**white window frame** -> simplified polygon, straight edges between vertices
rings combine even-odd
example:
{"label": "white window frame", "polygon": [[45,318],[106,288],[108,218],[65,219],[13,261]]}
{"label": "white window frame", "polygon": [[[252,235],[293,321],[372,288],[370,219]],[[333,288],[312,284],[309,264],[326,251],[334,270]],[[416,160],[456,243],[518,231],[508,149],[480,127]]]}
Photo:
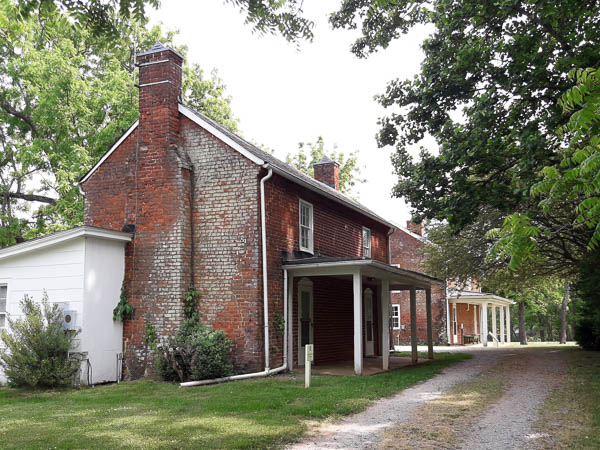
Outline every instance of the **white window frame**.
{"label": "white window frame", "polygon": [[[400,314],[400,305],[398,304],[392,304],[392,313],[391,317],[392,321],[392,326],[394,330],[398,330],[401,329]],[[394,325],[394,319],[396,319],[397,317],[397,326]]]}
{"label": "white window frame", "polygon": [[[312,204],[304,200],[300,199],[299,202],[299,233],[298,237],[299,247],[301,251],[307,252],[313,254],[314,252],[314,208]],[[302,207],[307,207],[310,215],[309,220],[309,226],[303,225],[302,222]],[[308,229],[308,246],[303,246],[302,237],[302,231],[303,227]]]}
{"label": "white window frame", "polygon": [[0,279],[0,286],[6,286],[6,298],[5,311],[0,311],[0,316],[3,315],[5,319],[4,323],[5,323],[4,327],[0,327],[0,329],[6,328],[7,322],[8,311],[10,294],[9,280],[5,279]]}
{"label": "white window frame", "polygon": [[[366,257],[371,258],[372,256],[372,250],[371,245],[372,237],[371,230],[368,228],[363,226],[362,231],[362,253],[363,257]],[[368,238],[365,243],[365,232],[368,233]]]}

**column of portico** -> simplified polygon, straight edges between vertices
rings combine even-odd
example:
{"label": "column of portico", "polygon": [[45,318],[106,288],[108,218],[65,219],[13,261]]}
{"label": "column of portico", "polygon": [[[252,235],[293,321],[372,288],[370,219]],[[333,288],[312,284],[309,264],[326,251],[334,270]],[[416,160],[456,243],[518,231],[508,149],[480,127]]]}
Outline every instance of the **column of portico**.
{"label": "column of portico", "polygon": [[506,307],[506,342],[510,344],[511,342],[511,337],[510,318],[510,307],[508,304]]}
{"label": "column of portico", "polygon": [[502,304],[500,307],[500,341],[503,345],[505,342],[505,319],[504,308],[505,308]]}
{"label": "column of portico", "polygon": [[492,310],[492,335],[493,333],[494,337],[497,337],[497,323],[496,310],[497,306],[495,304],[491,304]]}

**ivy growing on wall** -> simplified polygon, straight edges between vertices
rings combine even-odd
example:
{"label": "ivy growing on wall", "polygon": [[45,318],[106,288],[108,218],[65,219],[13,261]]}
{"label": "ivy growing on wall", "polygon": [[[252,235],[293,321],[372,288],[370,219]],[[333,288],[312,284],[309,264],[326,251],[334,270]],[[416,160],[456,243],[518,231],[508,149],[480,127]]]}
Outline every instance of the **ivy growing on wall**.
{"label": "ivy growing on wall", "polygon": [[113,311],[113,320],[117,321],[123,321],[126,319],[131,319],[133,315],[134,311],[134,307],[130,305],[127,297],[125,285],[125,281],[124,280],[121,289],[120,299],[117,305]]}

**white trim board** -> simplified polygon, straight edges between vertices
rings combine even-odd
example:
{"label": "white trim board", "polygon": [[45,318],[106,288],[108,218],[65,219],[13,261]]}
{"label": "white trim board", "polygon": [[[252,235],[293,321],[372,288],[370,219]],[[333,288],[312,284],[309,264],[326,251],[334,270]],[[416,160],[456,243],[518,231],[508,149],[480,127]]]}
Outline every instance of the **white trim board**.
{"label": "white trim board", "polygon": [[139,122],[137,119],[134,123],[119,139],[102,157],[87,173],[80,181],[75,184],[79,185],[84,183],[110,155],[114,152],[127,137],[137,128]]}

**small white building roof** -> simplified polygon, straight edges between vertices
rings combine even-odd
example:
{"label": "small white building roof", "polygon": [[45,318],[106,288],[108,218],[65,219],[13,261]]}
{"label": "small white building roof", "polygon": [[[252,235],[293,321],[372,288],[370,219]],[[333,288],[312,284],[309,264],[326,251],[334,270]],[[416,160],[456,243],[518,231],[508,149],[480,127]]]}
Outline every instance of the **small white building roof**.
{"label": "small white building roof", "polygon": [[0,260],[31,251],[48,247],[80,237],[93,237],[103,239],[127,242],[132,241],[132,234],[127,232],[123,232],[96,227],[90,226],[82,226],[54,233],[0,249]]}
{"label": "small white building roof", "polygon": [[450,293],[448,299],[450,303],[494,303],[504,305],[511,305],[516,303],[515,301],[489,293],[478,292],[470,291],[455,291]]}

